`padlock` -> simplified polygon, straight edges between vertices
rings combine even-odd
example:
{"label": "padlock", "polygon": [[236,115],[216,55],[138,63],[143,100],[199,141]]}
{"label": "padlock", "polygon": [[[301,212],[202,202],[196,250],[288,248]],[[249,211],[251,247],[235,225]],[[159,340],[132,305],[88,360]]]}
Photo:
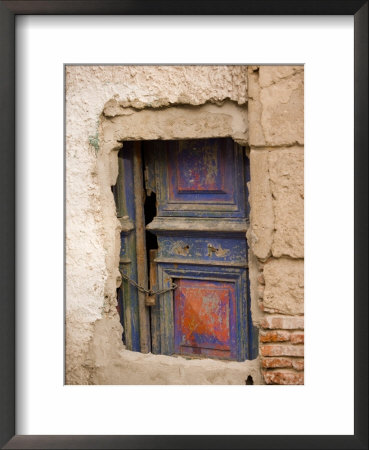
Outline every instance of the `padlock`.
{"label": "padlock", "polygon": [[146,293],[145,296],[145,305],[148,306],[154,306],[156,303],[156,294]]}

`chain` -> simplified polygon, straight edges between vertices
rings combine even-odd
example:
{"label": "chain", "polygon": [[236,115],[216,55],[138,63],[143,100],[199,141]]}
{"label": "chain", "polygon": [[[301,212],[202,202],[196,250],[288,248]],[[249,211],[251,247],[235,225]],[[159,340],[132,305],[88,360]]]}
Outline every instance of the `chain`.
{"label": "chain", "polygon": [[175,283],[171,283],[171,285],[169,288],[165,288],[160,290],[155,290],[147,289],[137,283],[126,275],[122,273],[121,272],[122,277],[139,290],[139,291],[149,295],[150,296],[156,295],[160,295],[175,289],[178,287]]}

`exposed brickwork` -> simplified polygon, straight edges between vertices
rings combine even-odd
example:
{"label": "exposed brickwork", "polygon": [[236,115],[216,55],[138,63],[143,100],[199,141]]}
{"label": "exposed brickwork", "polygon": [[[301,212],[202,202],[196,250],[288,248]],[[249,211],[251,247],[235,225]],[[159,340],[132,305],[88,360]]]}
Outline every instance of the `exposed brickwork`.
{"label": "exposed brickwork", "polygon": [[293,367],[293,363],[291,358],[278,358],[269,357],[265,358],[262,358],[262,368],[291,368]]}
{"label": "exposed brickwork", "polygon": [[263,357],[261,360],[261,365],[263,369],[289,368],[292,368],[298,371],[304,371],[304,358],[284,357]]}
{"label": "exposed brickwork", "polygon": [[277,331],[260,332],[260,342],[264,343],[279,342],[285,342],[290,340],[290,336],[291,336],[290,332],[277,330]]}
{"label": "exposed brickwork", "polygon": [[[264,380],[266,384],[281,384],[285,385],[294,384],[304,384],[304,376],[303,372],[304,368],[304,346],[302,345],[304,341],[304,335],[303,331],[292,331],[280,329],[265,329],[260,331],[260,346],[261,364],[263,371]],[[301,326],[300,318],[280,317],[279,318],[267,316],[262,323],[270,328],[283,325],[288,327],[293,326]],[[275,369],[291,369],[288,371],[281,371]]]}
{"label": "exposed brickwork", "polygon": [[302,346],[286,345],[270,344],[260,346],[260,352],[262,356],[293,356],[300,357],[304,356],[304,347]]}
{"label": "exposed brickwork", "polygon": [[299,385],[304,384],[304,374],[301,372],[290,371],[268,370],[263,372],[264,378],[266,383],[269,384],[292,385]]}
{"label": "exposed brickwork", "polygon": [[265,383],[268,384],[299,385],[304,383],[304,330],[304,318],[300,316],[287,316],[267,314],[261,321],[261,329],[259,334],[260,346],[261,365]]}

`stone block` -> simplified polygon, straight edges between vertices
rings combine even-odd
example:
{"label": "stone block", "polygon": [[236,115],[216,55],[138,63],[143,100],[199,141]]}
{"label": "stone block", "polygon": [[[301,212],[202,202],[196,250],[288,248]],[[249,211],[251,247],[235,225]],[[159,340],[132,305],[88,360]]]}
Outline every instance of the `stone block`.
{"label": "stone block", "polygon": [[[299,144],[303,145],[304,141],[304,72],[300,71],[286,78],[283,78],[276,82],[266,87],[260,89],[261,119],[261,125],[263,132],[266,146],[278,146]],[[250,123],[250,129],[253,124]]]}
{"label": "stone block", "polygon": [[304,70],[304,66],[301,65],[297,66],[287,65],[279,66],[259,66],[259,81],[260,87],[264,88],[279,82],[279,81]]}
{"label": "stone block", "polygon": [[251,150],[250,155],[250,161],[251,181],[250,185],[251,227],[248,233],[248,237],[249,243],[255,256],[261,259],[266,259],[271,253],[271,247],[273,239],[274,221],[272,198],[270,189],[268,159],[268,151],[260,150]]}
{"label": "stone block", "polygon": [[274,257],[288,256],[295,258],[304,258],[304,151],[302,147],[292,147],[269,152],[269,165],[270,187],[273,199],[274,225],[275,230],[273,238],[272,253]]}
{"label": "stone block", "polygon": [[168,108],[155,109],[151,108],[142,109],[128,108],[121,108],[123,113],[111,112],[112,107],[108,103],[106,108],[110,115],[114,113],[116,116],[102,123],[102,136],[107,136],[108,142],[117,142],[129,140],[183,139],[212,138],[228,136],[243,142],[248,140],[247,108],[230,101],[224,101],[221,107],[211,103],[201,105],[197,108],[192,108],[186,105],[179,105]]}
{"label": "stone block", "polygon": [[304,264],[303,260],[295,260],[283,258],[269,260],[264,266],[264,270],[265,286],[263,302],[264,311],[273,313],[297,315],[304,313]]}

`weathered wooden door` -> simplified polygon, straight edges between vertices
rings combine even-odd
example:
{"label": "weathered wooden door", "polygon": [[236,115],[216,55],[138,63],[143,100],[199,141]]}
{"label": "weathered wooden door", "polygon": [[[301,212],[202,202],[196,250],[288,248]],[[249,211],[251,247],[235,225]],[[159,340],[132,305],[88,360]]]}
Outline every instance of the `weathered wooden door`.
{"label": "weathered wooden door", "polygon": [[[122,286],[122,311],[127,348],[144,351],[142,346],[145,342],[140,333],[148,334],[146,345],[156,354],[197,356],[236,360],[240,361],[253,358],[253,335],[248,290],[248,270],[246,232],[248,221],[247,191],[248,165],[244,150],[230,138],[193,140],[144,142],[141,146],[145,169],[145,188],[147,194],[156,193],[156,214],[146,219],[146,230],[157,238],[157,245],[150,239],[146,255],[155,258],[147,266],[152,286],[144,286],[161,294],[155,295],[155,305],[145,307],[151,312],[148,319],[140,309],[139,293],[129,277],[139,284],[137,256],[140,225],[137,221],[137,205],[134,178],[135,150],[132,145],[128,145],[120,161],[122,176],[120,180],[121,204],[126,204],[120,212],[122,227],[121,271],[125,276]],[[176,289],[170,290],[174,283]]]}

